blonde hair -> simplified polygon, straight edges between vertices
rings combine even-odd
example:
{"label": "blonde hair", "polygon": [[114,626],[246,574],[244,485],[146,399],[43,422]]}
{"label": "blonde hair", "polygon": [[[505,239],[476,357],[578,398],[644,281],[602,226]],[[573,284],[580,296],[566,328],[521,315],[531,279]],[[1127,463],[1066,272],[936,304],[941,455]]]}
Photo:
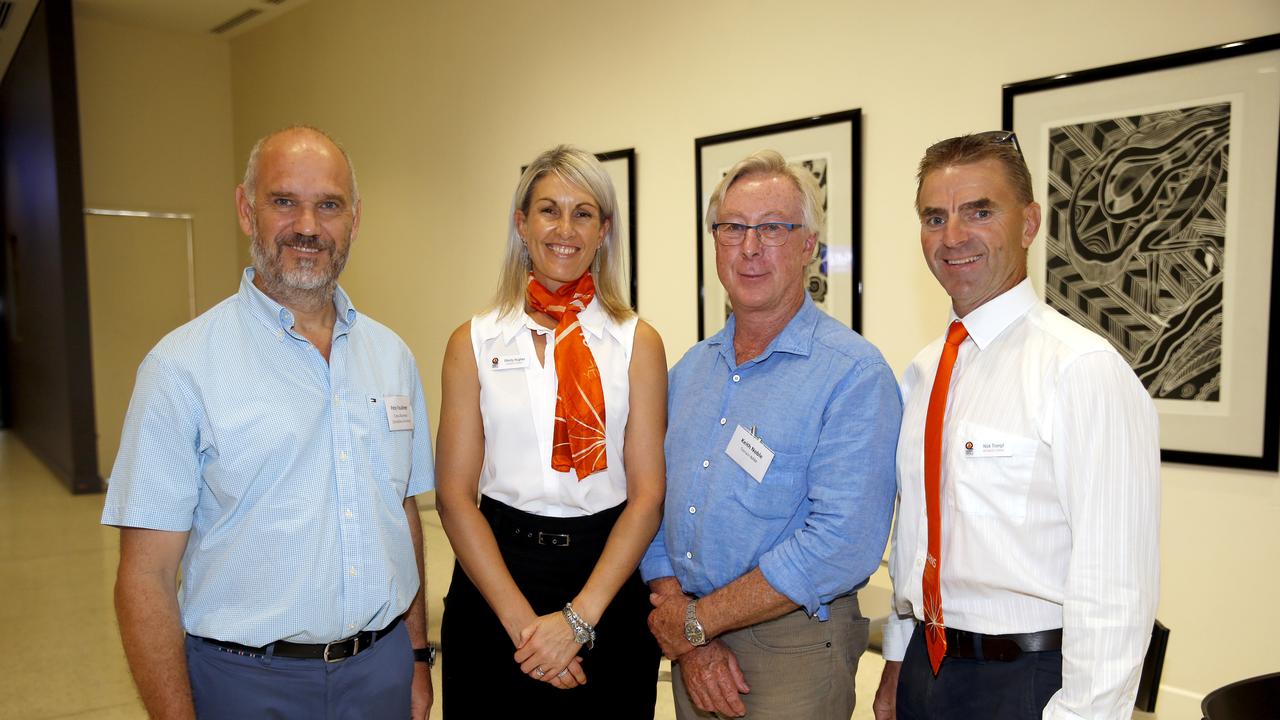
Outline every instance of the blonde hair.
{"label": "blonde hair", "polygon": [[590,269],[596,289],[596,295],[606,313],[617,322],[635,315],[624,292],[623,261],[618,235],[617,203],[614,189],[608,174],[592,154],[568,145],[559,145],[542,153],[526,168],[517,185],[510,208],[508,240],[493,307],[504,317],[523,310],[531,262],[527,248],[519,234],[515,220],[515,211],[528,212],[535,182],[543,176],[550,174],[589,193],[599,208],[602,221],[609,220],[609,228],[592,262]]}

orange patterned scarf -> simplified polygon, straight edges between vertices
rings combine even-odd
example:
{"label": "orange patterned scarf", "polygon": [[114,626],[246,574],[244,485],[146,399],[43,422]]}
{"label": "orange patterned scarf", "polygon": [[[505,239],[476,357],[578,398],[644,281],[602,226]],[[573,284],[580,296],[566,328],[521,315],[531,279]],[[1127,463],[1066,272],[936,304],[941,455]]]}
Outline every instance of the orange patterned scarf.
{"label": "orange patterned scarf", "polygon": [[584,273],[577,281],[563,285],[554,293],[548,290],[530,274],[527,295],[530,306],[556,320],[554,352],[558,383],[552,453],[552,468],[562,473],[574,469],[580,481],[589,475],[606,469],[605,420],[605,404],[600,374],[593,355],[587,345],[577,317],[596,295],[591,273]]}

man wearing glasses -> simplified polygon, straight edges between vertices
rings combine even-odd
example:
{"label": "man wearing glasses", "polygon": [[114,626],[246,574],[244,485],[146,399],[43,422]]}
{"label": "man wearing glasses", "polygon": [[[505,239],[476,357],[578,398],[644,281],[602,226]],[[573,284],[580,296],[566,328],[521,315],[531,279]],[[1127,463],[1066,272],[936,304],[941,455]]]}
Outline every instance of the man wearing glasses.
{"label": "man wearing glasses", "polygon": [[951,138],[929,147],[919,166],[916,204],[925,262],[952,300],[948,329],[916,357],[903,376],[904,416],[897,451],[899,506],[890,562],[897,614],[891,614],[883,643],[886,664],[874,706],[877,719],[1129,718],[1132,714],[1139,673],[1152,627],[1158,591],[1159,448],[1155,407],[1129,366],[1108,342],[1040,302],[1026,275],[1027,250],[1041,225],[1040,207],[1033,200],[1029,173],[1012,132],[994,132]]}
{"label": "man wearing glasses", "polygon": [[715,239],[717,271],[734,311],[722,331],[694,346],[671,371],[666,442],[667,492],[663,524],[640,566],[653,591],[650,627],[672,664],[677,718],[736,716],[848,720],[854,707],[854,674],[867,641],[867,623],[859,611],[856,593],[879,564],[889,529],[893,497],[893,455],[902,408],[892,374],[876,347],[814,306],[804,287],[805,266],[813,254],[823,222],[822,206],[814,177],[772,151],[761,151],[734,165],[713,193],[706,217]]}

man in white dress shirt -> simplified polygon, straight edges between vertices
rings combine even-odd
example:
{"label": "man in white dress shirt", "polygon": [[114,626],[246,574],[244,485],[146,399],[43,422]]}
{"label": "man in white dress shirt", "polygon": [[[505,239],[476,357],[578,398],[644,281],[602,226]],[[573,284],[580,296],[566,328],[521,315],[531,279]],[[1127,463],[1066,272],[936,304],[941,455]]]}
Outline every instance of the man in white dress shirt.
{"label": "man in white dress shirt", "polygon": [[1039,300],[1026,275],[1027,252],[1042,222],[1025,164],[1012,132],[991,132],[948,139],[929,147],[919,167],[917,201],[926,264],[952,299],[951,328],[916,357],[903,376],[904,416],[897,454],[899,505],[890,562],[895,607],[884,636],[885,669],[874,705],[876,719],[1130,718],[1158,601],[1159,445],[1154,404],[1124,360],[1106,340],[1069,320]]}

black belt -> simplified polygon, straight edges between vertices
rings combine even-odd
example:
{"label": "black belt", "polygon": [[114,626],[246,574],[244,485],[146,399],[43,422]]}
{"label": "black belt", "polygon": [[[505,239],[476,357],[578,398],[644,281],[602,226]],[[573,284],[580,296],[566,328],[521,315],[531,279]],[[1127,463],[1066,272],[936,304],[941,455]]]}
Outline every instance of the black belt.
{"label": "black belt", "polygon": [[325,644],[301,644],[282,640],[263,647],[254,647],[208,638],[193,636],[207,643],[238,654],[254,656],[266,656],[269,652],[275,656],[302,659],[321,659],[327,662],[334,662],[354,656],[363,651],[372,647],[376,641],[389,635],[399,624],[402,618],[398,617],[383,630],[364,631],[345,639]]}
{"label": "black belt", "polygon": [[1062,630],[1058,629],[1019,634],[987,635],[965,631],[947,627],[945,630],[947,643],[946,656],[959,658],[1000,661],[1006,662],[1016,660],[1024,653],[1060,650],[1062,646]]}
{"label": "black belt", "polygon": [[481,495],[480,510],[484,514],[500,544],[504,539],[512,539],[524,544],[536,545],[548,548],[563,548],[584,543],[602,545],[625,507],[625,501],[617,506],[592,515],[563,518],[536,515],[515,509],[489,497]]}

